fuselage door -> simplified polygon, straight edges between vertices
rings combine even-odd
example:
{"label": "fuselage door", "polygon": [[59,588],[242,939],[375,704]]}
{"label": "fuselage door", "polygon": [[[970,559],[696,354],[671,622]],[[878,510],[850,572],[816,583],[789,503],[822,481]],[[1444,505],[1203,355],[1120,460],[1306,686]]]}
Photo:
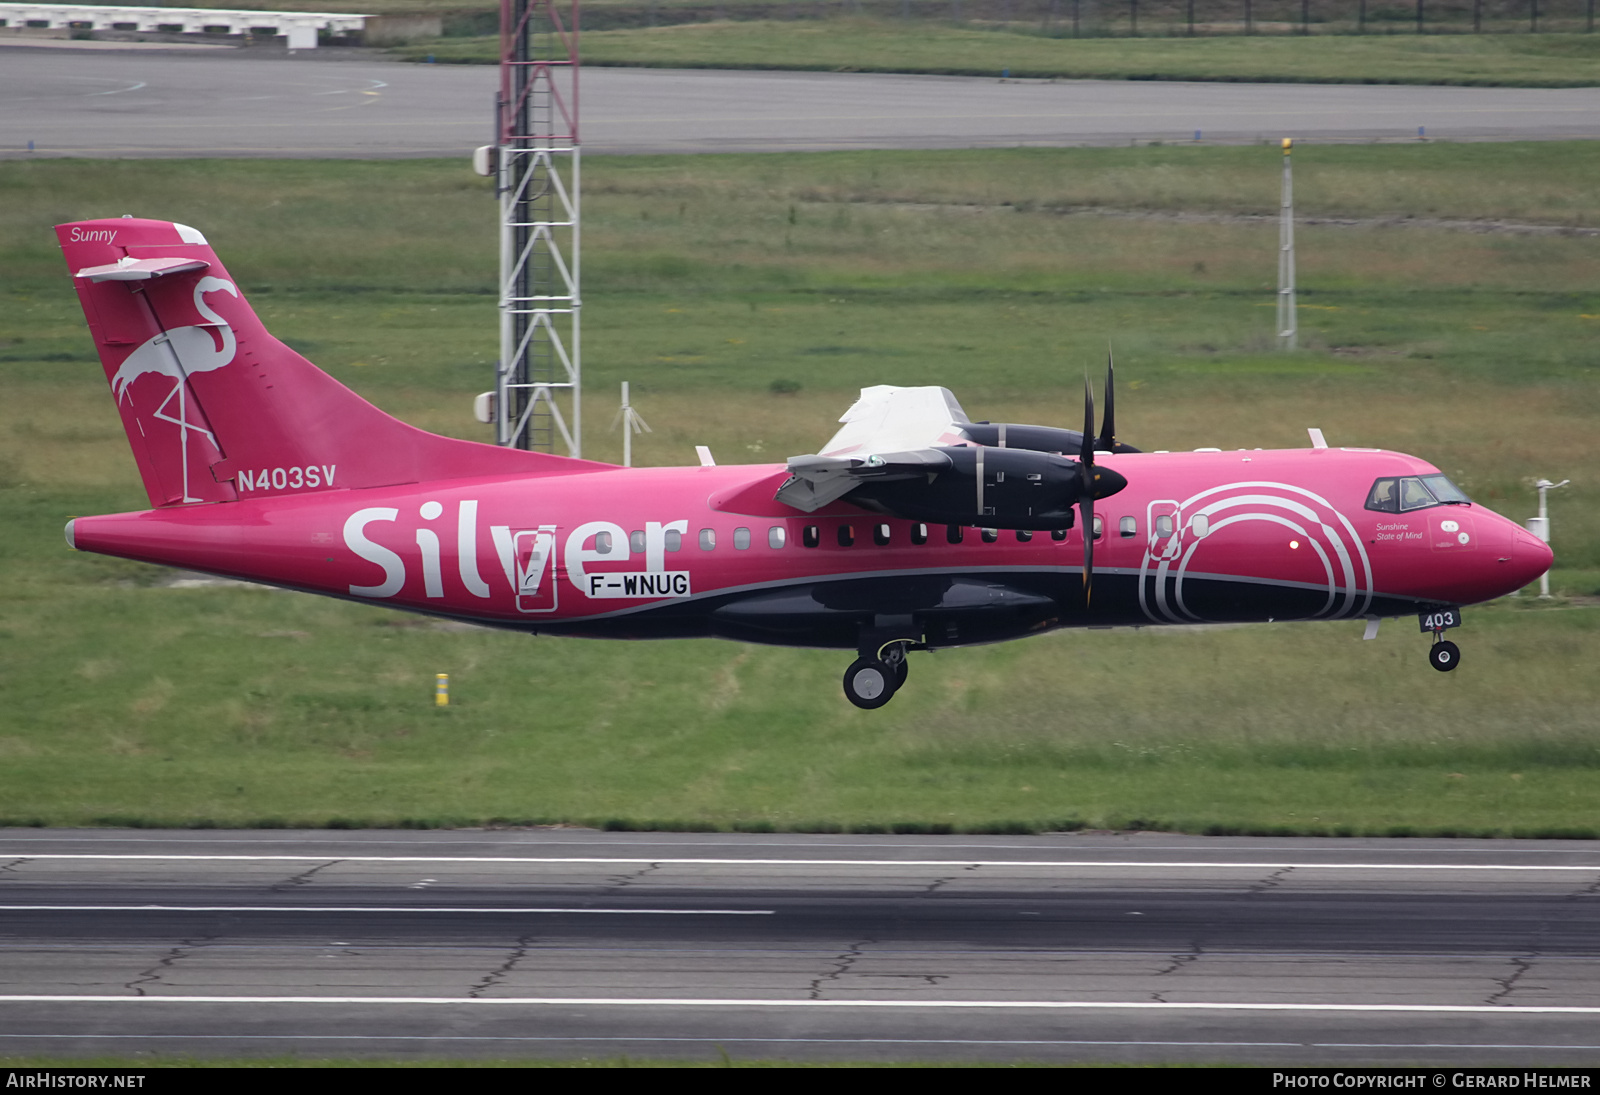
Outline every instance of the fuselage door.
{"label": "fuselage door", "polygon": [[1147,511],[1147,557],[1152,560],[1171,560],[1176,558],[1181,550],[1181,538],[1178,526],[1179,503],[1175,500],[1158,500],[1149,503]]}
{"label": "fuselage door", "polygon": [[513,593],[517,610],[526,613],[554,612],[558,606],[557,525],[543,525],[530,529],[515,529],[505,526],[492,526],[491,531],[499,564]]}

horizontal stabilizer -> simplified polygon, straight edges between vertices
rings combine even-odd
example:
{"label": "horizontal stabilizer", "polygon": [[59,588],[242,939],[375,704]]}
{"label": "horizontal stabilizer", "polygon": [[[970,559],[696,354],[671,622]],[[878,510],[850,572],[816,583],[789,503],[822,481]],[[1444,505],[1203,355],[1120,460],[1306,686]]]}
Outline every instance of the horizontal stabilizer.
{"label": "horizontal stabilizer", "polygon": [[126,256],[118,262],[84,269],[75,274],[75,278],[88,278],[91,282],[118,281],[140,281],[159,276],[208,269],[210,264],[198,259],[175,257],[136,259]]}

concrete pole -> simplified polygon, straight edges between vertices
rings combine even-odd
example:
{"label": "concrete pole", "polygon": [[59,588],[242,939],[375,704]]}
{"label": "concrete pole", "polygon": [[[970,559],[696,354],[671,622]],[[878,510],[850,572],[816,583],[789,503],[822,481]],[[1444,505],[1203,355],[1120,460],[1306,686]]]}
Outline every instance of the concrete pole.
{"label": "concrete pole", "polygon": [[[1547,479],[1540,478],[1535,485],[1539,493],[1539,516],[1529,520],[1527,524],[1530,531],[1548,544],[1551,539],[1547,503],[1548,491],[1569,485],[1570,480],[1554,483]],[[1540,599],[1551,599],[1548,571],[1540,577]]]}
{"label": "concrete pole", "polygon": [[1287,350],[1297,350],[1297,317],[1295,297],[1295,267],[1293,221],[1293,201],[1291,160],[1292,138],[1284,138],[1282,142],[1283,160],[1283,172],[1280,217],[1280,241],[1277,322],[1280,345]]}

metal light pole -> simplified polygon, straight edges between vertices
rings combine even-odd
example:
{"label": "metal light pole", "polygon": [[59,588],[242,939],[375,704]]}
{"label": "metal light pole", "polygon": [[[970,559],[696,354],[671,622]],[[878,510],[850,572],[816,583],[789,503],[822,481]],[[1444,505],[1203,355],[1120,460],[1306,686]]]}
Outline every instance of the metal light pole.
{"label": "metal light pole", "polygon": [[[1553,483],[1549,480],[1540,478],[1535,484],[1539,494],[1539,516],[1527,520],[1527,529],[1547,544],[1551,541],[1547,501],[1548,491],[1569,485],[1570,480],[1564,480],[1559,483]],[[1540,598],[1550,599],[1549,574],[1547,570],[1540,578]]]}
{"label": "metal light pole", "polygon": [[1280,247],[1278,277],[1277,327],[1281,346],[1291,351],[1297,348],[1297,319],[1295,297],[1295,276],[1292,175],[1291,162],[1292,138],[1284,138],[1282,142],[1283,160],[1283,171],[1280,219]]}

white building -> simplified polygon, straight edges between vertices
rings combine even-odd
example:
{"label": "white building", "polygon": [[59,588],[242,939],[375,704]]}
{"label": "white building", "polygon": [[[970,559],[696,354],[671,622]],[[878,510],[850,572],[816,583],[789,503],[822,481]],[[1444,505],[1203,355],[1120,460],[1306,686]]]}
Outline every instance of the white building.
{"label": "white building", "polygon": [[25,28],[166,33],[250,35],[269,33],[287,38],[289,49],[316,48],[319,30],[336,35],[362,35],[371,16],[355,14],[67,4],[55,3],[0,3],[0,25],[7,30]]}

